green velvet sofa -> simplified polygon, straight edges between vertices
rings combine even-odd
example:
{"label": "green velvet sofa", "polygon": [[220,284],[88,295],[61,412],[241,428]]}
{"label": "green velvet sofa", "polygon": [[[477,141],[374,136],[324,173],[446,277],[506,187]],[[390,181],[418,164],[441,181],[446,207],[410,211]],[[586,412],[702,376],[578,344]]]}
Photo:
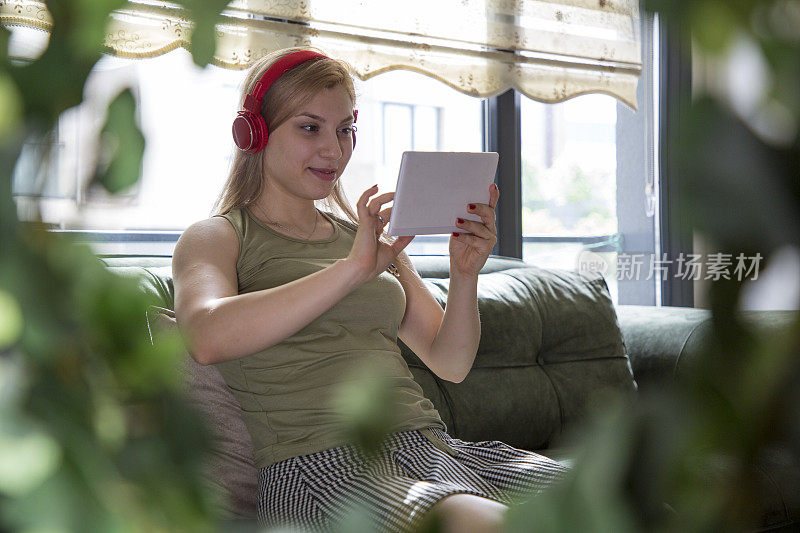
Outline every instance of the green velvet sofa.
{"label": "green velvet sofa", "polygon": [[[569,464],[570,452],[562,446],[561,437],[585,420],[594,407],[612,392],[621,395],[635,395],[673,379],[695,358],[710,335],[710,312],[700,309],[613,305],[605,281],[600,277],[589,278],[576,272],[541,269],[514,259],[491,257],[479,277],[479,304],[483,335],[473,368],[465,380],[459,384],[438,380],[406,346],[401,346],[409,368],[439,412],[451,435],[466,440],[501,440],[520,448],[534,450]],[[208,464],[207,483],[222,495],[224,503],[219,511],[228,529],[247,530],[254,527],[256,478],[250,442],[235,401],[213,365],[201,366],[185,355],[187,392],[202,411],[217,436],[213,458]],[[791,457],[779,454],[766,459],[759,475],[763,475],[763,514],[754,530],[793,530],[800,527],[800,465]],[[151,295],[154,307],[147,317],[150,329],[176,327],[169,311],[173,306],[173,289],[169,257],[102,257],[103,262],[115,272],[137,280],[142,290]],[[444,306],[448,283],[448,260],[446,256],[412,256],[412,260],[435,297]],[[792,312],[753,312],[748,318],[768,327],[781,327],[791,320]]]}

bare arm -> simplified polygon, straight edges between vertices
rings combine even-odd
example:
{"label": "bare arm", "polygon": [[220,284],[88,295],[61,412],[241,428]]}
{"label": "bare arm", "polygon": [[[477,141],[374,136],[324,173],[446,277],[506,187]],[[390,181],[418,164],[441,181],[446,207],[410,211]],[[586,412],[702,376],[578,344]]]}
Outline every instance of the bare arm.
{"label": "bare arm", "polygon": [[460,382],[465,378],[472,367],[479,343],[481,331],[477,300],[477,285],[478,273],[485,263],[496,241],[496,233],[494,209],[499,198],[497,187],[491,186],[489,204],[477,204],[469,211],[481,216],[483,222],[465,220],[456,224],[469,232],[450,237],[450,282],[446,310],[442,310],[423,284],[407,257],[401,255],[401,281],[407,294],[407,308],[399,333],[400,337],[438,377],[449,381]]}
{"label": "bare arm", "polygon": [[196,223],[186,230],[177,243],[173,256],[173,271],[176,318],[189,350],[195,360],[202,364],[211,364],[241,358],[273,346],[300,330],[333,306],[347,294],[385,269],[411,239],[398,240],[392,246],[377,242],[377,215],[381,205],[391,200],[391,195],[380,195],[368,203],[370,189],[358,200],[359,229],[350,255],[313,274],[277,287],[239,295],[236,268],[239,241],[228,220],[217,217]]}
{"label": "bare arm", "polygon": [[458,383],[464,379],[472,366],[480,338],[480,325],[477,302],[477,280],[451,278],[446,311],[442,309],[424,285],[421,279],[406,256],[400,259],[401,273],[400,279],[406,293],[407,309],[398,335],[439,378]]}
{"label": "bare arm", "polygon": [[236,264],[238,241],[233,229],[226,220],[218,217],[197,223],[186,230],[179,240],[173,256],[173,275],[175,287],[175,310],[178,323],[186,339],[191,354],[200,364],[211,364],[240,358],[270,347],[297,332],[332,306],[361,283],[358,271],[342,260],[316,273],[278,287],[239,295],[237,287]]}

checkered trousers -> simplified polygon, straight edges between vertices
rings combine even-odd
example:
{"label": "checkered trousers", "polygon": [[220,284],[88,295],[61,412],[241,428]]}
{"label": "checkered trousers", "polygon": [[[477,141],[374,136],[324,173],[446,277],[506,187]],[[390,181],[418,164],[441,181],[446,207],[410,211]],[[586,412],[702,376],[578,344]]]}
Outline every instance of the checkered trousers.
{"label": "checkered trousers", "polygon": [[372,530],[389,532],[414,531],[430,508],[445,496],[458,493],[474,494],[506,504],[523,502],[525,497],[536,493],[562,478],[567,470],[563,465],[536,453],[514,448],[499,441],[468,442],[451,437],[438,427],[398,432],[387,436],[376,458],[369,460],[353,445],[346,445],[288,459],[259,470],[258,520],[261,524],[271,527],[294,527],[311,532],[335,530],[356,506],[366,510]]}

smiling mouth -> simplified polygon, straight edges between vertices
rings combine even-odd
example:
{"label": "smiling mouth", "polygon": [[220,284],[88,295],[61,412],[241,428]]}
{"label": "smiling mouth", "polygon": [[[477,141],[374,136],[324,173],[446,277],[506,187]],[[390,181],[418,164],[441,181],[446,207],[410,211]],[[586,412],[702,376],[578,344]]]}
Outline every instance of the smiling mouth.
{"label": "smiling mouth", "polygon": [[328,169],[308,168],[317,177],[326,181],[333,181],[337,177],[336,173],[336,169]]}

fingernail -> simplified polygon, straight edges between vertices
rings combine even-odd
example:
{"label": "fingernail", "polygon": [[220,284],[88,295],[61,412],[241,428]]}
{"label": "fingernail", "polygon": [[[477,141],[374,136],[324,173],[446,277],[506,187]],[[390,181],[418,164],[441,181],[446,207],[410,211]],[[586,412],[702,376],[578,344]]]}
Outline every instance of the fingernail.
{"label": "fingernail", "polygon": [[468,208],[472,210],[476,209],[476,205],[474,204],[469,204]]}
{"label": "fingernail", "polygon": [[499,186],[498,188],[497,184],[493,184],[493,185],[495,189],[495,190],[499,192]]}
{"label": "fingernail", "polygon": [[464,219],[460,218],[457,218],[457,223],[462,224],[464,223]]}
{"label": "fingernail", "polygon": [[458,237],[459,235],[459,233],[457,232],[453,232],[452,235],[454,237]]}

